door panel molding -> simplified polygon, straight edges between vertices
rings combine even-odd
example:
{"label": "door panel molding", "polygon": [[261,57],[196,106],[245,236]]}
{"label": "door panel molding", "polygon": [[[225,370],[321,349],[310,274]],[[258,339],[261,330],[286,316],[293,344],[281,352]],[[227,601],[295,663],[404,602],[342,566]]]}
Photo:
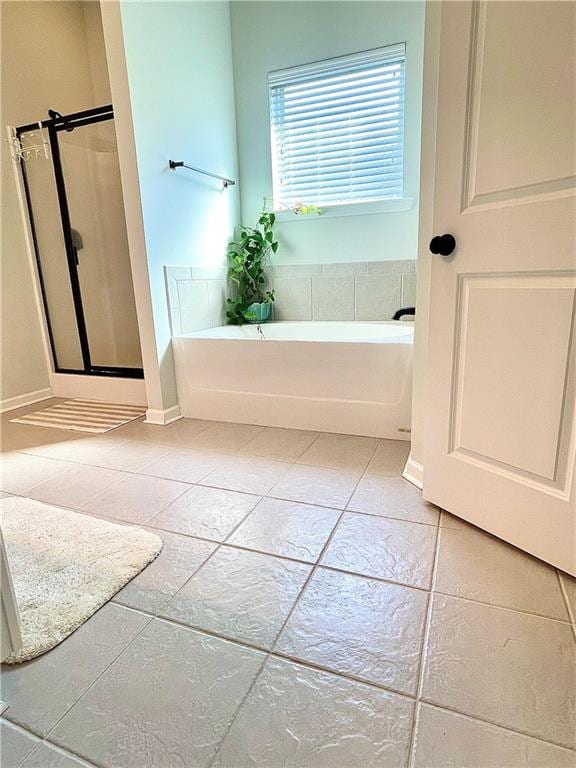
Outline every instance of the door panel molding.
{"label": "door panel molding", "polygon": [[513,205],[576,195],[576,175],[572,174],[535,180],[531,183],[503,187],[487,192],[478,191],[477,186],[479,151],[482,89],[484,85],[484,66],[489,3],[485,0],[479,0],[473,3],[470,24],[470,49],[463,170],[461,213],[466,213],[478,208],[498,208],[504,205]]}
{"label": "door panel molding", "polygon": [[[574,422],[576,339],[576,271],[548,271],[532,272],[516,272],[460,273],[457,280],[454,345],[448,454],[455,458],[464,460],[561,498],[568,499],[576,458],[576,430]],[[547,368],[541,375],[542,400],[557,380],[557,397],[554,403],[534,403],[534,409],[527,399],[522,410],[521,394],[511,389],[516,371],[509,370],[509,380],[501,382],[501,398],[497,393],[498,381],[491,381],[492,374],[505,372],[507,354],[513,358],[513,349],[506,350],[499,328],[507,330],[498,314],[499,308],[504,314],[526,308],[526,315],[510,319],[511,345],[522,345],[522,331],[527,335],[526,344],[534,344],[534,353],[541,347],[541,341],[522,327],[529,321],[533,302],[546,312],[545,302],[535,292],[546,295],[556,315],[550,319],[558,328],[551,330],[556,342],[563,333],[563,342],[548,346]],[[513,436],[523,429],[522,411],[534,413],[532,441],[513,442]],[[482,315],[471,325],[472,302],[480,303],[475,293],[490,307],[491,320]],[[483,323],[493,322],[492,333],[483,334]],[[539,360],[523,348],[523,353],[538,366]],[[538,394],[526,389],[525,398],[532,398]],[[491,364],[489,375],[485,376],[484,367]],[[475,345],[479,360],[472,359]],[[496,357],[489,353],[498,346]],[[492,399],[493,413],[487,412]],[[535,325],[541,324],[540,318],[535,316]],[[512,412],[512,420],[506,419]]]}

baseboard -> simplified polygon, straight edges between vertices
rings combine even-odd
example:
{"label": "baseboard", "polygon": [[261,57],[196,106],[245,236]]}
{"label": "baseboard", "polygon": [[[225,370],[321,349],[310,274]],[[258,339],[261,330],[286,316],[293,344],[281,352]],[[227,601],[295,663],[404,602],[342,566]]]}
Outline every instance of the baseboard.
{"label": "baseboard", "polygon": [[13,410],[48,399],[54,396],[53,392],[51,388],[45,388],[0,401],[0,413]]}
{"label": "baseboard", "polygon": [[423,465],[416,461],[410,456],[409,456],[402,474],[402,477],[407,480],[420,489],[423,489],[423,472],[424,470]]}
{"label": "baseboard", "polygon": [[160,425],[167,425],[176,421],[182,418],[179,404],[163,410],[153,409],[147,409],[146,414],[145,423]]}

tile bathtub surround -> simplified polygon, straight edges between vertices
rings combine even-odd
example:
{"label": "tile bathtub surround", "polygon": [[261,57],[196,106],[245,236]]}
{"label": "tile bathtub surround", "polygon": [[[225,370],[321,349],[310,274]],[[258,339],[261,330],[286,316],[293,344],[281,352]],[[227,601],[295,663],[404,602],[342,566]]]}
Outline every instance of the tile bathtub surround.
{"label": "tile bathtub surround", "polygon": [[170,314],[172,334],[185,333],[225,324],[225,302],[228,292],[226,267],[184,267],[164,266],[166,289]]}
{"label": "tile bathtub surround", "polygon": [[[316,264],[295,264],[275,265],[267,268],[269,287],[275,289],[276,297],[273,312],[274,319],[282,321],[359,321],[389,320],[398,308],[415,305],[415,260],[390,260],[383,261]],[[227,295],[226,268],[165,266],[165,274],[172,329],[173,334],[185,333],[225,324],[224,304]]]}

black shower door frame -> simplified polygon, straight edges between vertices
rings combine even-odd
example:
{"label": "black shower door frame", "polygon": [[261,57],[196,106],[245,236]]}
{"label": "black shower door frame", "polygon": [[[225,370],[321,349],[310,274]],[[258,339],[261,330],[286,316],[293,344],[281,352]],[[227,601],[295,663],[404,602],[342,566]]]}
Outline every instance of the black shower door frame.
{"label": "black shower door frame", "polygon": [[[40,287],[45,313],[46,323],[55,372],[69,374],[143,379],[144,375],[142,368],[96,365],[92,363],[78,270],[78,254],[73,241],[68,202],[59,146],[58,135],[61,131],[71,131],[75,128],[114,119],[113,105],[105,106],[48,119],[40,123],[48,133],[51,157],[60,215],[74,310],[83,364],[83,369],[74,369],[59,367],[54,335],[52,328],[45,284],[42,273],[39,244],[36,232],[28,178],[24,159],[20,158],[20,166]],[[18,139],[27,132],[38,130],[38,123],[16,127],[16,134]]]}

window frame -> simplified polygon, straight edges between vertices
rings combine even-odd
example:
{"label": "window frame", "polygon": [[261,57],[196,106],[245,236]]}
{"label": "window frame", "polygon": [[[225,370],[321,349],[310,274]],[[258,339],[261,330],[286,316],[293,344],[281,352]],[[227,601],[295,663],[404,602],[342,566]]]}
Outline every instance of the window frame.
{"label": "window frame", "polygon": [[304,220],[318,217],[306,214],[302,215],[295,215],[295,211],[280,198],[278,189],[280,185],[278,176],[277,161],[278,149],[274,135],[275,125],[272,111],[273,89],[299,82],[313,82],[314,75],[322,77],[336,70],[342,71],[349,62],[351,74],[356,66],[368,66],[372,63],[383,65],[387,59],[392,62],[401,58],[403,67],[402,120],[402,152],[401,167],[402,171],[401,194],[379,197],[366,200],[345,200],[337,202],[314,203],[321,211],[321,215],[325,217],[390,213],[413,209],[414,199],[406,196],[406,102],[407,41],[386,46],[273,71],[268,73],[268,92],[272,194],[272,208],[280,220]]}

